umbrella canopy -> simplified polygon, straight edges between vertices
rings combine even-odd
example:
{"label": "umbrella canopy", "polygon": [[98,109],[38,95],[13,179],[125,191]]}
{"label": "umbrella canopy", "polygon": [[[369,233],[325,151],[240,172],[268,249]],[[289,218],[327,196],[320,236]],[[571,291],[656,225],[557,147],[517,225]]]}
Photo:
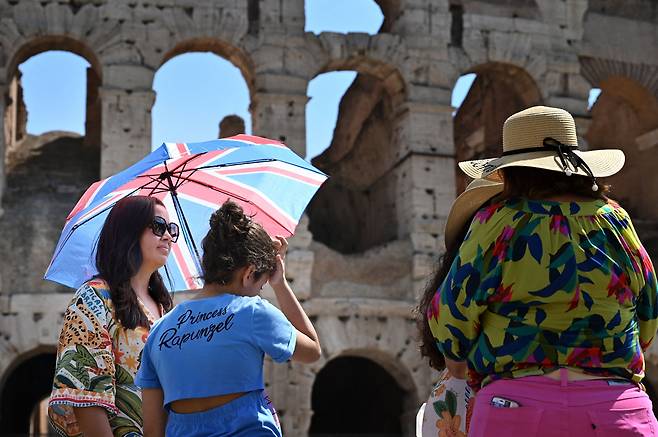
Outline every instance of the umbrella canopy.
{"label": "umbrella canopy", "polygon": [[237,203],[271,235],[291,236],[308,203],[327,176],[297,155],[280,142],[256,136],[238,135],[233,137],[198,143],[166,143],[130,167],[115,175],[92,184],[83,195],[68,217],[44,278],[75,288],[98,272],[95,267],[96,243],[105,220],[114,204],[126,196],[145,195],[159,198],[169,211],[173,221],[179,223],[182,237],[174,244],[167,263],[160,272],[171,291],[201,288],[200,273],[201,241],[209,229],[209,216],[229,198]]}

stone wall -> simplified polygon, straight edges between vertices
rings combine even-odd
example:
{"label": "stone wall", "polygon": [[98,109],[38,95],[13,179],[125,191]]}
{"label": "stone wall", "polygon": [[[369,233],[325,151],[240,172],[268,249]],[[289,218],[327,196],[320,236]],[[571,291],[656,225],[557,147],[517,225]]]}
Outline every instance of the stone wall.
{"label": "stone wall", "polygon": [[[293,286],[316,323],[324,348],[323,360],[312,366],[267,364],[268,387],[289,437],[307,435],[313,412],[311,397],[316,374],[335,357],[366,357],[391,375],[404,395],[400,420],[404,435],[413,435],[413,415],[428,394],[434,377],[416,351],[411,308],[443,246],[442,230],[452,200],[465,182],[455,171],[455,160],[495,153],[500,141],[500,124],[506,114],[536,103],[563,107],[575,114],[580,134],[590,147],[620,147],[626,151],[630,168],[613,181],[639,221],[655,224],[658,187],[653,166],[658,135],[655,105],[658,92],[658,28],[654,1],[615,2],[608,0],[378,0],[386,19],[379,34],[304,33],[304,0],[148,0],[0,0],[0,92],[0,118],[10,124],[0,131],[0,164],[1,228],[11,230],[0,243],[0,389],[39,354],[52,354],[69,291],[41,279],[66,215],[82,191],[92,181],[122,169],[149,151],[154,73],[164,62],[181,53],[210,50],[238,66],[250,90],[253,134],[285,140],[298,154],[305,156],[305,110],[308,82],[320,73],[354,69],[359,77],[343,98],[333,144],[315,163],[334,176],[315,199],[290,246],[289,271]],[[24,126],[9,96],[17,96],[17,65],[45,50],[68,50],[85,58],[91,64],[89,75],[86,138],[12,139]],[[459,75],[477,73],[476,85],[453,119],[450,94]],[[604,90],[599,102],[588,112],[587,97],[593,86]],[[651,351],[649,381],[658,383],[658,353]],[[10,421],[2,404],[10,394],[0,393],[0,424]],[[638,228],[655,243],[652,224]]]}

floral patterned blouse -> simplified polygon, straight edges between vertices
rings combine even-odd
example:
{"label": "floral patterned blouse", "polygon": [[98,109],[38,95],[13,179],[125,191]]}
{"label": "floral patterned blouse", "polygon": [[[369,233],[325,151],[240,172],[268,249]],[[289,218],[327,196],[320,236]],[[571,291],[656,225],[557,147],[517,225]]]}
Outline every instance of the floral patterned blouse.
{"label": "floral patterned blouse", "polygon": [[656,298],[658,290],[654,268],[634,229],[628,214],[614,201],[595,200],[582,202],[563,202],[510,199],[483,208],[477,212],[447,276],[437,292],[428,310],[430,328],[442,353],[451,360],[468,361],[469,383],[476,391],[493,380],[545,374],[561,367],[573,367],[592,375],[617,376],[639,382],[644,376],[644,351],[652,341],[657,329],[658,309]]}
{"label": "floral patterned blouse", "polygon": [[[149,332],[147,328],[126,329],[115,319],[108,286],[103,280],[91,280],[79,288],[64,315],[64,323],[59,339],[55,374],[48,413],[51,424],[61,436],[81,436],[72,407],[100,406],[106,409],[114,436],[142,436],[142,424],[141,392],[134,383],[140,356]],[[155,320],[144,305],[139,302],[151,325]]]}
{"label": "floral patterned blouse", "polygon": [[434,387],[424,408],[421,437],[467,437],[475,399],[465,380],[454,378],[446,368],[441,372],[438,383]]}

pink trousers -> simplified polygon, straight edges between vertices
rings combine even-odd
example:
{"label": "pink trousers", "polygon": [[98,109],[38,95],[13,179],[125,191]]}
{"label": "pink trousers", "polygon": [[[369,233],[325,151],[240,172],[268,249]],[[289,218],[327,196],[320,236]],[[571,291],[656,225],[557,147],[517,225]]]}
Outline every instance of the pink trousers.
{"label": "pink trousers", "polygon": [[514,437],[518,436],[559,437],[597,437],[658,436],[658,424],[652,410],[652,403],[647,394],[634,384],[620,380],[601,380],[568,381],[565,370],[561,381],[545,377],[526,377],[513,380],[498,380],[482,388],[475,397],[475,404],[468,437]]}

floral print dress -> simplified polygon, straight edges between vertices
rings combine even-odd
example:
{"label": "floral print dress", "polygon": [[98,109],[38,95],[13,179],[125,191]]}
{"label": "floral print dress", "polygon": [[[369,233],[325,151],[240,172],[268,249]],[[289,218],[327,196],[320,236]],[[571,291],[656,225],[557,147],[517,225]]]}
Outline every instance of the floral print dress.
{"label": "floral print dress", "polygon": [[434,387],[424,408],[422,427],[422,437],[467,437],[470,418],[472,411],[474,398],[471,390],[465,381],[453,377],[448,370],[444,369],[441,373],[438,382]]}
{"label": "floral print dress", "polygon": [[[103,280],[91,280],[79,288],[64,315],[64,323],[59,339],[55,374],[48,412],[50,423],[61,436],[82,436],[72,408],[95,406],[104,408],[107,412],[111,428],[115,437],[142,436],[142,420],[141,391],[134,383],[140,356],[149,332],[148,328],[125,329],[115,318],[108,285]],[[151,325],[155,320],[146,307],[139,302]]]}
{"label": "floral print dress", "polygon": [[597,200],[578,202],[564,202],[509,199],[483,208],[477,212],[447,276],[437,292],[428,310],[429,324],[440,351],[449,359],[468,362],[470,386],[477,390],[495,379],[542,375],[562,367],[577,369],[596,376],[615,376],[638,382],[644,377],[644,352],[653,339],[658,325],[657,284],[654,268],[634,229],[627,212],[613,201]]}

